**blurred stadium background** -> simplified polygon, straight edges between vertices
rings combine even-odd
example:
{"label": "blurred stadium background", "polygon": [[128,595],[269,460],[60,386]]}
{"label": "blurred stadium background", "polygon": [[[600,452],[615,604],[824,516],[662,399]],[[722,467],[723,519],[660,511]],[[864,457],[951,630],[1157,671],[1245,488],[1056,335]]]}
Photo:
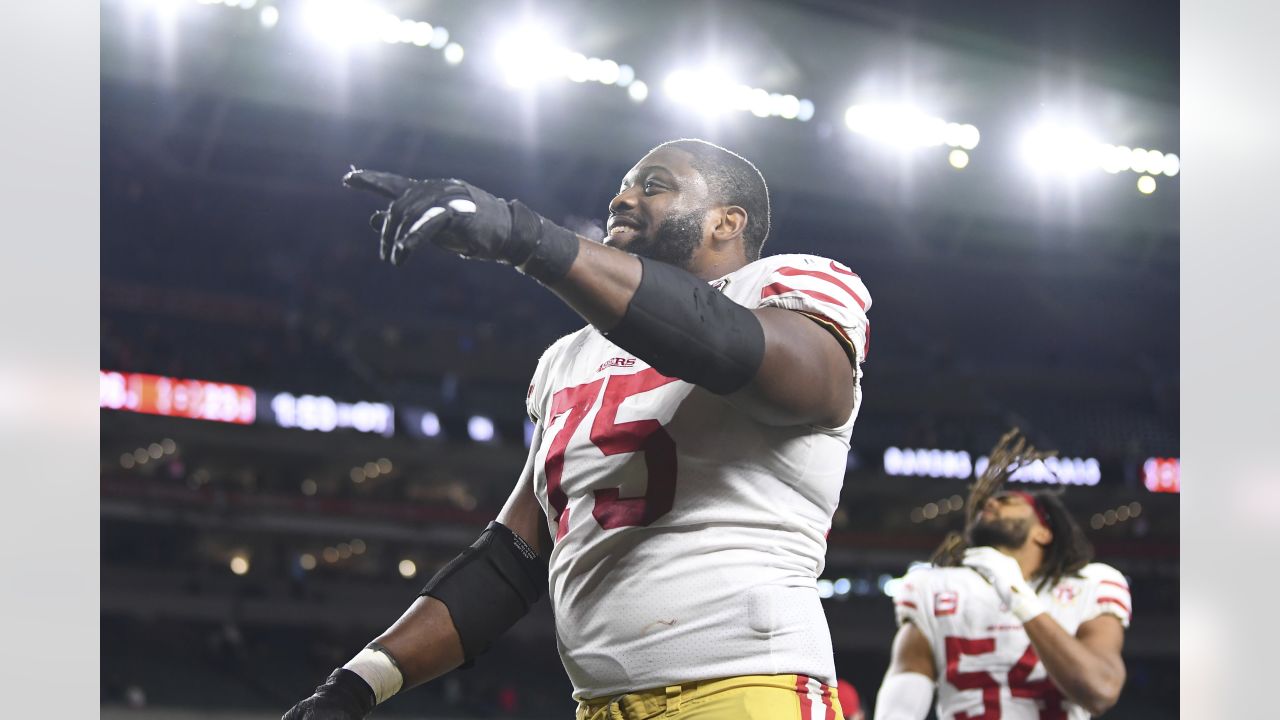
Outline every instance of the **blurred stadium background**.
{"label": "blurred stadium background", "polygon": [[[426,579],[492,519],[519,471],[525,450],[524,389],[541,350],[581,322],[550,295],[510,270],[423,252],[401,271],[378,262],[365,199],[343,191],[337,180],[350,164],[425,176],[460,176],[596,238],[622,173],[652,145],[677,136],[704,136],[758,163],[774,194],[774,228],[765,253],[814,252],[840,259],[862,274],[875,298],[866,390],[822,584],[840,672],[870,701],[888,661],[894,581],[957,524],[968,477],[1000,434],[1014,424],[1064,459],[1023,479],[1067,485],[1067,500],[1105,559],[1131,577],[1137,614],[1127,640],[1128,684],[1113,718],[1162,718],[1177,715],[1179,538],[1178,177],[1177,4],[872,2],[499,2],[495,0],[104,0],[101,7],[101,650],[102,717],[275,718],[399,614]],[[378,715],[430,718],[569,718],[573,710],[545,602],[473,668],[392,700]]]}

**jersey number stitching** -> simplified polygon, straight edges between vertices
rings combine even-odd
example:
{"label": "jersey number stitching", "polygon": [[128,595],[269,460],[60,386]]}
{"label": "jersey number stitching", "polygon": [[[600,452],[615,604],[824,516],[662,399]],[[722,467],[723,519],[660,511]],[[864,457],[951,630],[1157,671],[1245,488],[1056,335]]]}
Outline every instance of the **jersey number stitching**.
{"label": "jersey number stitching", "polygon": [[[973,638],[945,637],[946,663],[946,679],[959,690],[982,689],[983,711],[980,715],[971,715],[966,712],[955,713],[954,720],[997,720],[1001,719],[1000,694],[1000,683],[989,673],[984,671],[960,672],[958,668],[961,655],[978,655],[995,652],[995,638]],[[1027,681],[1039,661],[1033,646],[1029,647],[1007,675],[1011,696],[1037,700],[1040,720],[1065,720],[1066,714],[1062,707],[1063,696],[1048,678],[1037,681]]]}
{"label": "jersey number stitching", "polygon": [[649,368],[633,374],[615,375],[558,391],[552,397],[551,420],[567,412],[564,423],[551,440],[545,463],[548,500],[555,513],[557,541],[563,537],[568,527],[567,497],[562,488],[566,449],[571,439],[604,387],[603,399],[590,430],[590,440],[606,456],[643,451],[647,469],[647,487],[643,497],[619,498],[619,488],[596,489],[593,516],[604,530],[632,526],[646,526],[671,510],[674,501],[677,465],[674,440],[656,419],[647,419],[618,423],[617,414],[623,402],[629,397],[661,387],[677,380]]}

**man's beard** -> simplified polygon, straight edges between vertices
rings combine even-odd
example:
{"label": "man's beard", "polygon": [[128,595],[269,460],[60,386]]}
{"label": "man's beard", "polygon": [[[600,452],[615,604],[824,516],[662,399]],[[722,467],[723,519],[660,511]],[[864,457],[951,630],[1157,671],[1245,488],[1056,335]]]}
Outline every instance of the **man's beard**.
{"label": "man's beard", "polygon": [[625,247],[626,251],[636,255],[687,269],[694,252],[701,244],[703,236],[703,222],[706,210],[700,209],[683,214],[670,216],[660,225],[652,237],[638,235]]}
{"label": "man's beard", "polygon": [[966,540],[971,547],[995,547],[1018,548],[1022,547],[1028,538],[1031,527],[1030,519],[1000,519],[986,522],[980,520],[966,530]]}

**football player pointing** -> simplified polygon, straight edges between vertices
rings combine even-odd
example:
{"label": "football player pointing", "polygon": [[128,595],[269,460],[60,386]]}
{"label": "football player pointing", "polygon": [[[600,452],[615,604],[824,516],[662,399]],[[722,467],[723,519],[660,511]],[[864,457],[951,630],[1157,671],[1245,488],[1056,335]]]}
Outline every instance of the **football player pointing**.
{"label": "football player pointing", "polygon": [[875,720],[923,720],[937,691],[937,716],[945,720],[1010,719],[1077,720],[1105,712],[1117,702],[1127,673],[1120,653],[1132,610],[1125,576],[1106,564],[1091,562],[1092,549],[1080,528],[1053,492],[1002,492],[999,487],[1014,469],[1045,455],[1026,445],[1014,430],[1002,439],[969,500],[969,520],[964,537],[951,536],[935,556],[935,566],[909,571],[894,604],[900,628],[893,643],[891,663],[876,700]]}
{"label": "football player pointing", "polygon": [[868,350],[870,294],[857,275],[836,261],[809,255],[759,256],[769,229],[769,201],[764,179],[749,161],[716,145],[683,139],[656,147],[627,173],[609,207],[608,234],[603,244],[576,236],[515,201],[505,201],[460,180],[412,180],[382,172],[352,171],[344,182],[392,201],[374,220],[384,258],[397,265],[421,244],[513,266],[555,293],[590,324],[552,344],[538,363],[526,401],[535,429],[528,461],[508,501],[480,538],[432,578],[402,617],[285,716],[289,720],[346,720],[364,717],[378,702],[475,659],[549,588],[558,644],[583,720],[670,716],[701,720],[753,718],[823,720],[840,714],[830,636],[816,589],[861,397],[861,364]]}

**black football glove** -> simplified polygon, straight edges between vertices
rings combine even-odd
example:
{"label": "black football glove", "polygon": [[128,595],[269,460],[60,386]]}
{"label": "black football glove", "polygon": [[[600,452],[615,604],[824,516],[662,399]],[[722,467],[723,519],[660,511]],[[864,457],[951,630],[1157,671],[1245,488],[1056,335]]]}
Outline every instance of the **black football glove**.
{"label": "black football glove", "polygon": [[388,209],[374,214],[370,222],[380,234],[380,258],[399,266],[423,240],[466,257],[500,262],[520,267],[524,272],[545,283],[561,279],[577,255],[578,243],[573,233],[543,218],[518,201],[506,201],[462,180],[452,179],[415,180],[387,172],[354,169],[342,178],[346,186],[375,193],[392,201]]}
{"label": "black football glove", "polygon": [[368,683],[355,673],[344,668],[339,668],[334,670],[324,683],[316,688],[314,694],[296,704],[282,716],[282,720],[363,720],[376,705],[375,695]]}

